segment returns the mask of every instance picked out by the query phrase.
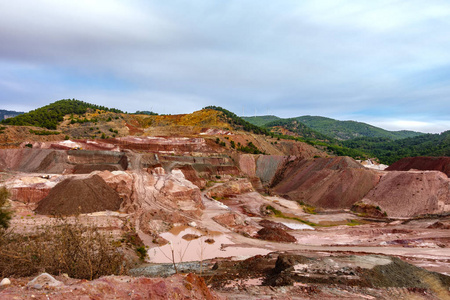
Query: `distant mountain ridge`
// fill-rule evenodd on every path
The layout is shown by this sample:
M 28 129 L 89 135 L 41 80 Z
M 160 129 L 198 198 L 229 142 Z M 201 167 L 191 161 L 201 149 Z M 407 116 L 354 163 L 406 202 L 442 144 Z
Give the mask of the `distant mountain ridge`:
M 6 119 L 14 117 L 18 115 L 24 114 L 24 112 L 13 111 L 5 110 L 0 109 L 0 121 Z
M 267 116 L 243 117 L 243 119 L 253 124 L 259 124 L 258 126 L 268 127 L 273 125 L 272 121 L 289 120 L 295 120 L 304 124 L 311 129 L 324 135 L 339 140 L 348 140 L 361 137 L 388 138 L 392 140 L 396 140 L 401 139 L 419 136 L 425 133 L 404 130 L 400 131 L 389 131 L 366 123 L 354 121 L 341 121 L 325 117 L 317 116 L 311 116 L 303 116 L 286 119 L 279 118 L 275 116 Z

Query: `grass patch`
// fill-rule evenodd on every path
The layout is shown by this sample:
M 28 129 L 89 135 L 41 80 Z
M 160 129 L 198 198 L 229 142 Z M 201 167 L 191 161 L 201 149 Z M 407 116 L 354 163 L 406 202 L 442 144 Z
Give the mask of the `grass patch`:
M 267 208 L 265 209 L 272 211 L 275 217 L 292 220 L 294 220 L 313 227 L 320 226 L 319 224 L 315 223 L 305 220 L 301 219 L 297 217 L 290 217 L 285 215 L 280 211 L 273 207 L 269 205 L 265 207 Z
M 365 224 L 365 223 L 358 220 L 352 219 L 348 220 L 348 221 L 346 225 L 349 226 L 356 226 Z

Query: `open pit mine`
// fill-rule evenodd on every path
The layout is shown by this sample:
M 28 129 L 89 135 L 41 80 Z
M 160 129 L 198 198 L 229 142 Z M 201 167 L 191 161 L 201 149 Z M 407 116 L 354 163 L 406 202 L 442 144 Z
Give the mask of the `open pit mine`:
M 12 261 L 17 264 L 39 259 L 37 255 L 22 256 L 0 246 L 0 299 L 331 299 L 450 299 L 450 199 L 449 158 L 409 158 L 383 170 L 368 167 L 348 157 L 334 156 L 302 142 L 274 138 L 222 127 L 203 124 L 199 126 L 152 124 L 133 123 L 123 116 L 116 138 L 73 138 L 76 132 L 82 132 L 79 124 L 65 126 L 60 135 L 36 137 L 28 133 L 19 140 L 21 127 L 6 126 L 0 153 L 0 185 L 9 192 L 5 208 L 13 213 L 7 232 L 32 238 L 39 230 L 62 219 L 66 223 L 91 226 L 114 241 L 114 247 L 122 256 L 121 270 L 105 276 L 90 275 L 85 280 L 42 264 L 31 274 L 16 275 L 7 265 Z M 251 143 L 265 154 L 243 153 L 231 145 Z

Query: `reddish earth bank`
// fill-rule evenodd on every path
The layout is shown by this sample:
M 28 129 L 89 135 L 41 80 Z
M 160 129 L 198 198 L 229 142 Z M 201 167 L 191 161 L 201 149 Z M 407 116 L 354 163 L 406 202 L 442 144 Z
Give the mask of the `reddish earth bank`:
M 411 157 L 407 158 L 404 158 L 394 163 L 385 170 L 392 171 L 399 171 L 420 170 L 434 170 L 439 171 L 445 173 L 450 178 L 450 157 Z
M 313 206 L 331 209 L 337 209 L 350 208 L 352 204 L 362 199 L 378 183 L 380 176 L 376 171 L 370 170 L 365 168 L 354 160 L 347 157 L 336 157 L 332 158 L 319 158 L 312 160 L 294 159 L 289 161 L 278 171 L 272 183 L 272 191 L 278 194 L 293 200 L 306 203 Z
M 436 171 L 411 171 L 407 172 L 401 171 L 390 171 L 382 177 L 379 184 L 366 195 L 362 201 L 364 203 L 379 207 L 381 211 L 386 212 L 388 217 L 410 217 L 431 214 L 442 214 L 450 212 L 450 180 L 444 173 Z

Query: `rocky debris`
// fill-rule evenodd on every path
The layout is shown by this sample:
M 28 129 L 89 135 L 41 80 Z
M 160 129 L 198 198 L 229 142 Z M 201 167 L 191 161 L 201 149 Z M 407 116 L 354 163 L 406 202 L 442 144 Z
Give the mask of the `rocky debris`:
M 350 210 L 365 217 L 380 218 L 384 218 L 388 215 L 384 213 L 379 206 L 376 206 L 361 202 L 356 202 L 358 203 L 353 204 Z
M 293 200 L 306 203 L 315 207 L 334 209 L 350 208 L 356 202 L 360 200 L 378 183 L 380 176 L 376 171 L 367 169 L 351 158 L 347 157 L 333 157 L 331 158 L 319 158 L 312 160 L 305 160 L 299 159 L 287 161 L 285 165 L 278 171 L 272 183 L 272 191 Z
M 436 222 L 428 226 L 427 228 L 432 229 L 450 229 L 450 222 L 445 222 L 445 223 L 438 221 L 436 221 Z
M 27 287 L 40 290 L 44 288 L 54 288 L 62 286 L 63 284 L 62 282 L 55 279 L 54 277 L 47 273 L 43 273 L 36 277 L 27 284 Z
M 290 230 L 291 228 L 281 223 L 276 222 L 265 219 L 261 220 L 258 224 L 265 228 L 275 229 Z
M 75 215 L 81 213 L 89 213 L 108 210 L 115 211 L 119 210 L 122 201 L 116 191 L 109 187 L 100 176 L 94 175 L 87 178 L 69 178 L 59 183 L 50 191 L 49 195 L 40 201 L 35 211 L 39 214 L 43 214 L 48 215 L 52 214 L 59 215 Z
M 236 195 L 242 194 L 254 191 L 251 182 L 249 182 L 247 178 L 239 178 L 241 179 L 232 180 L 220 185 L 214 187 L 207 191 L 207 197 L 218 199 L 222 199 Z
M 42 286 L 42 290 L 38 291 L 32 288 L 24 289 L 18 284 L 11 285 L 5 289 L 0 294 L 0 299 L 24 299 L 22 298 L 53 299 L 59 300 L 68 299 L 162 299 L 205 299 L 210 300 L 223 299 L 214 292 L 208 289 L 203 279 L 193 274 L 182 275 L 178 274 L 167 278 L 154 278 L 122 276 L 111 276 L 103 277 L 92 281 L 69 279 L 71 278 L 64 279 L 65 283 L 55 287 Z
M 409 158 L 404 158 L 396 162 L 389 166 L 386 170 L 389 171 L 398 171 L 419 170 L 432 170 L 439 171 L 445 173 L 450 178 L 450 157 L 407 157 Z
M 362 199 L 362 203 L 380 207 L 381 211 L 386 212 L 388 217 L 410 217 L 431 214 L 442 214 L 450 211 L 450 181 L 448 177 L 441 172 L 435 171 L 390 171 L 382 177 L 378 185 L 373 189 Z
M 264 227 L 257 232 L 256 238 L 264 240 L 279 242 L 283 242 L 294 243 L 297 241 L 295 237 L 286 232 L 285 230 L 278 227 Z
M 264 284 L 274 286 L 292 285 L 295 283 L 311 283 L 325 285 L 335 284 L 376 288 L 385 287 L 397 287 L 425 289 L 439 293 L 446 290 L 450 285 L 450 277 L 442 274 L 427 271 L 424 269 L 411 265 L 403 261 L 398 258 L 380 255 L 371 255 L 357 256 L 353 255 L 316 258 L 312 258 L 300 255 L 280 255 L 272 272 L 265 279 Z
M 240 214 L 234 212 L 231 212 L 219 215 L 212 218 L 215 222 L 233 231 L 244 235 L 245 236 L 254 236 L 257 232 L 258 228 L 254 222 Z
M 3 278 L 0 282 L 0 287 L 6 286 L 11 284 L 11 280 L 10 282 L 9 278 Z

